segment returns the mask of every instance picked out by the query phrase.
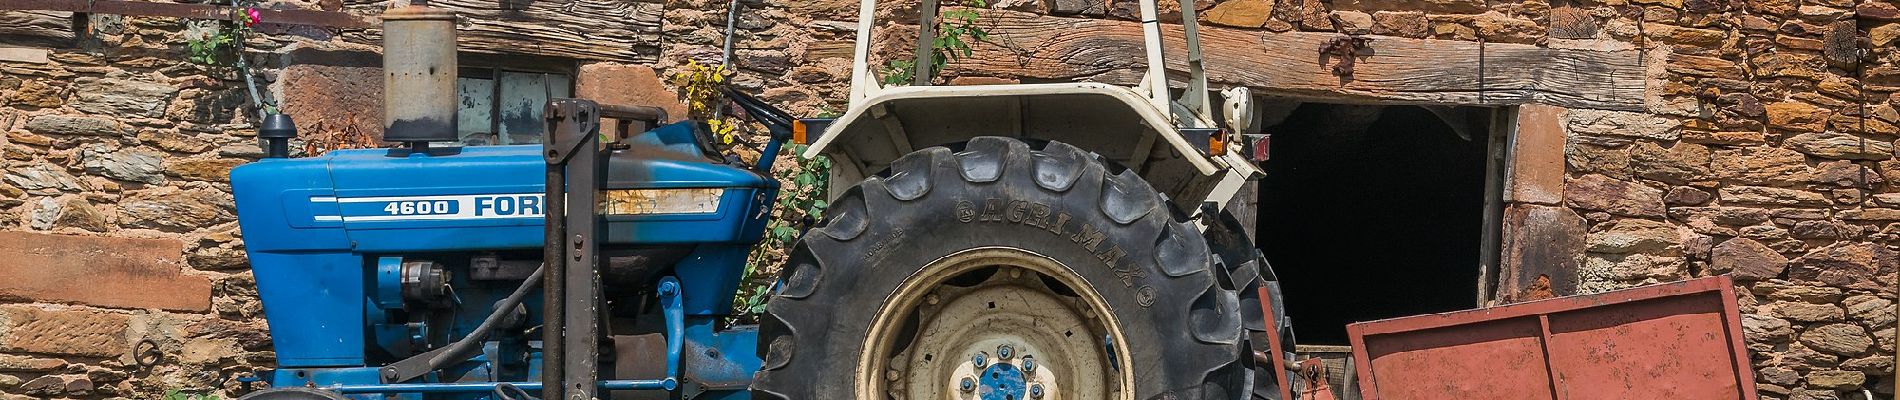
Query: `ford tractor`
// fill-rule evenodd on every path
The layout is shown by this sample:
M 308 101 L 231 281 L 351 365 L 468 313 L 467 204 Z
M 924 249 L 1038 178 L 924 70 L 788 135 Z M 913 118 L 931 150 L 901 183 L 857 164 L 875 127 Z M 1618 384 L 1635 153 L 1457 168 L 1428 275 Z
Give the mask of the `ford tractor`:
M 967 400 L 1284 398 L 1290 329 L 1276 306 L 1279 286 L 1226 204 L 1259 171 L 1239 153 L 1252 106 L 1245 90 L 1228 90 L 1224 104 L 1214 105 L 1201 68 L 1193 7 L 1183 7 L 1189 72 L 1178 98 L 1168 85 L 1154 0 L 1139 2 L 1147 45 L 1145 82 L 1136 88 L 1094 83 L 932 86 L 926 74 L 911 86 L 885 86 L 868 69 L 875 0 L 862 1 L 848 107 L 837 119 L 800 119 L 737 91 L 725 96 L 771 133 L 755 164 L 722 155 L 704 121 L 671 122 L 661 109 L 554 98 L 544 107 L 545 133 L 535 145 L 457 146 L 455 15 L 417 4 L 392 8 L 384 17 L 385 132 L 391 148 L 332 151 L 309 158 L 287 158 L 294 125 L 286 115 L 269 115 L 258 128 L 269 157 L 232 170 L 232 182 L 247 247 L 275 348 L 276 368 L 258 376 L 268 385 L 245 399 L 962 399 Z M 772 161 L 786 142 L 808 144 L 802 157 L 831 157 L 830 208 L 796 240 L 757 325 L 730 324 L 748 253 L 761 240 L 779 189 Z M 916 66 L 933 65 L 927 43 L 920 42 Z M 936 1 L 926 0 L 921 26 L 930 27 Z

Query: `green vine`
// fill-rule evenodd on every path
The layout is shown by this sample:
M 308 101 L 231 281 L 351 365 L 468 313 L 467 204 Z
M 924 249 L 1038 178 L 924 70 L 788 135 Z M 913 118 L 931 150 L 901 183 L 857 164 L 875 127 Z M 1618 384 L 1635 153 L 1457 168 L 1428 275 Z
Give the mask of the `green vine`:
M 227 21 L 215 21 L 217 28 L 201 37 L 187 37 L 188 60 L 194 63 L 217 67 L 233 67 L 240 55 L 242 41 L 252 32 L 252 27 L 260 22 L 260 12 L 255 8 L 245 8 L 242 23 Z
M 220 400 L 220 397 L 215 394 L 205 393 L 204 394 L 183 392 L 177 389 L 168 389 L 160 400 Z
M 972 44 L 987 41 L 989 36 L 988 32 L 978 25 L 980 17 L 977 9 L 987 8 L 987 0 L 964 0 L 961 5 L 969 8 L 955 8 L 942 10 L 936 22 L 935 33 L 932 42 L 932 54 L 929 72 L 932 77 L 938 76 L 950 61 L 958 61 L 974 55 Z M 882 83 L 886 86 L 901 86 L 910 84 L 915 78 L 916 61 L 908 59 L 893 59 L 888 61 L 881 67 Z
M 789 152 L 795 162 L 793 168 L 779 168 L 772 172 L 781 183 L 781 190 L 774 205 L 774 217 L 768 223 L 764 237 L 747 259 L 743 281 L 735 299 L 735 308 L 742 317 L 748 317 L 762 312 L 770 291 L 771 283 L 777 277 L 777 267 L 783 264 L 786 252 L 798 238 L 802 227 L 819 219 L 828 206 L 826 192 L 829 185 L 830 158 L 823 156 L 808 158 L 799 156 L 809 147 L 795 143 L 785 145 L 784 151 Z

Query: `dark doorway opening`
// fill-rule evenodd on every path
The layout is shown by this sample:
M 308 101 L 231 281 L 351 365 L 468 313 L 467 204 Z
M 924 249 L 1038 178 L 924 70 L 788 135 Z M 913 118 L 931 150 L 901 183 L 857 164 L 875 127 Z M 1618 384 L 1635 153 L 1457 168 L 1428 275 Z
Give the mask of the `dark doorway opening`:
M 1301 344 L 1347 345 L 1346 323 L 1473 308 L 1476 303 L 1484 225 L 1489 109 L 1350 105 L 1307 103 L 1294 108 L 1286 118 L 1264 130 L 1271 135 L 1270 159 L 1264 163 L 1266 176 L 1259 184 L 1258 244 L 1282 281 L 1288 317 L 1292 318 Z

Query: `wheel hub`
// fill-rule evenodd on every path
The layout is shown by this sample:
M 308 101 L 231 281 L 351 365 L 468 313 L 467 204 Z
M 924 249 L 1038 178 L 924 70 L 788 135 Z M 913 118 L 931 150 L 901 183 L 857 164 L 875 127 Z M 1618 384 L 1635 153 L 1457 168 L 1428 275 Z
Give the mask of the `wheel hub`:
M 1077 285 L 1059 264 L 1037 265 L 1046 259 L 1012 251 L 979 250 L 938 261 L 951 267 L 936 274 L 935 282 L 899 292 L 893 303 L 910 310 L 904 321 L 883 326 L 904 327 L 884 335 L 875 335 L 870 347 L 887 349 L 866 370 L 879 372 L 884 379 L 870 384 L 882 398 L 984 400 L 1129 399 L 1130 373 L 1110 366 L 1117 350 L 1103 346 L 1102 338 L 1115 336 L 1094 292 L 1073 290 Z
M 1047 380 L 1054 381 L 1055 377 L 1049 372 L 1038 373 L 1038 369 L 1044 367 L 1038 364 L 1032 355 L 1025 354 L 1018 358 L 1014 357 L 1016 345 L 1004 344 L 997 347 L 998 358 L 993 364 L 987 352 L 979 352 L 971 356 L 971 365 L 976 377 L 958 375 L 954 377 L 961 392 L 975 395 L 977 400 L 1038 400 L 1050 394 L 1042 381 Z
M 1028 384 L 1022 370 L 1012 365 L 999 363 L 984 369 L 979 378 L 980 382 L 976 390 L 977 397 L 982 400 L 1020 400 L 1028 398 Z

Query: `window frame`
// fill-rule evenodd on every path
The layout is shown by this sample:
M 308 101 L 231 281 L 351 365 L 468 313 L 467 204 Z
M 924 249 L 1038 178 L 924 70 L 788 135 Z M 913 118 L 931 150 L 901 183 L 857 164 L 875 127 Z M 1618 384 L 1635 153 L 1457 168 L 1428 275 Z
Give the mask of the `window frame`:
M 501 133 L 502 117 L 502 85 L 499 77 L 505 72 L 520 73 L 565 75 L 568 79 L 566 87 L 570 96 L 577 90 L 579 62 L 575 60 L 550 57 L 518 54 L 499 54 L 463 53 L 458 55 L 457 67 L 458 79 L 480 77 L 487 79 L 493 83 L 489 95 L 489 125 L 485 132 L 495 138 L 489 145 L 519 144 L 521 143 L 504 143 Z M 466 145 L 458 127 L 458 142 Z

